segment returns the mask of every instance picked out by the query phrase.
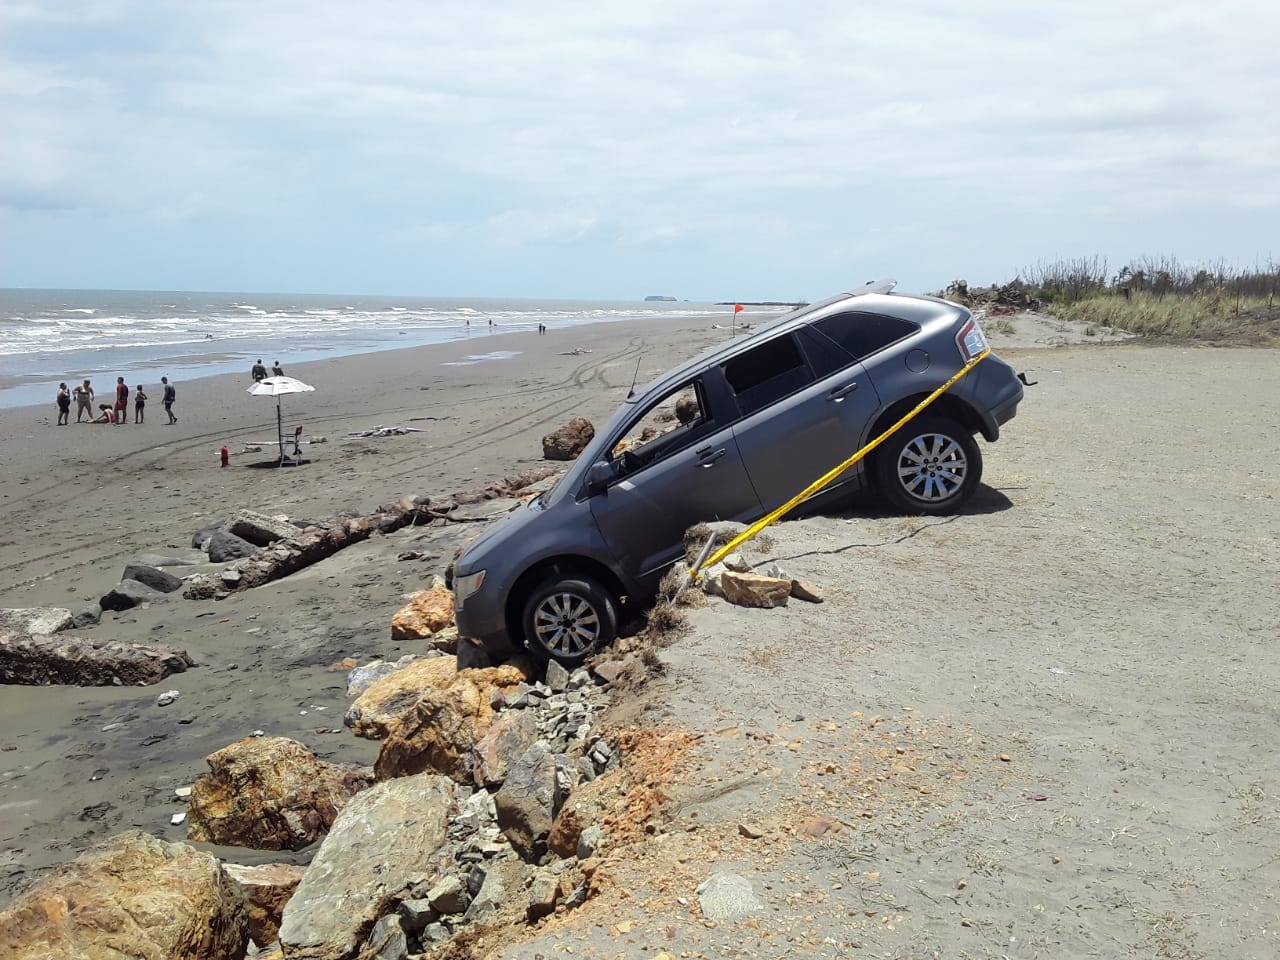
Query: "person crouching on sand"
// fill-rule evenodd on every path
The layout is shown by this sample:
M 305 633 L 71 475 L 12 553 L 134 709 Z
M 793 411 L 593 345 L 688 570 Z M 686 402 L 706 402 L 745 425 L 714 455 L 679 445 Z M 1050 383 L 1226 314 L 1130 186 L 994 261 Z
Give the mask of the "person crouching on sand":
M 69 422 L 69 413 L 71 401 L 71 394 L 65 382 L 59 384 L 56 402 L 59 410 L 57 425 L 67 425 Z
M 115 422 L 115 413 L 112 405 L 104 403 L 99 405 L 100 415 L 94 422 L 110 424 Z
M 135 401 L 135 417 L 134 422 L 137 424 L 143 423 L 145 418 L 145 404 L 147 397 L 143 389 L 143 384 L 137 384 L 134 395 Z

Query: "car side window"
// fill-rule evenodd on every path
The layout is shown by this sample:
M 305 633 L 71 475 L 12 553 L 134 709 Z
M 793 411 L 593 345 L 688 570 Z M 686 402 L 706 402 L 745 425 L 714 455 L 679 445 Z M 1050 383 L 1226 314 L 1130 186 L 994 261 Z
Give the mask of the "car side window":
M 919 328 L 915 323 L 895 317 L 859 311 L 850 311 L 826 317 L 814 322 L 810 328 L 840 345 L 855 361 L 861 361 L 882 349 L 917 332 Z
M 609 457 L 618 465 L 618 476 L 626 476 L 655 461 L 682 449 L 710 428 L 711 420 L 706 401 L 704 388 L 700 380 L 693 380 L 669 392 L 638 416 L 610 452 Z
M 736 397 L 740 415 L 745 417 L 803 388 L 813 381 L 814 377 L 792 334 L 788 333 L 774 338 L 726 362 L 722 367 L 726 381 Z

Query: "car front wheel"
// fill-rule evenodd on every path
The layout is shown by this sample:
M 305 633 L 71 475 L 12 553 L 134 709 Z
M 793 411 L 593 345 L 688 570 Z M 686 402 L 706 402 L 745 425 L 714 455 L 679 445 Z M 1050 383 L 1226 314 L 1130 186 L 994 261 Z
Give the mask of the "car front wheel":
M 906 513 L 939 515 L 956 512 L 972 495 L 981 480 L 982 462 L 980 449 L 971 434 L 955 422 L 943 417 L 922 416 L 910 422 L 886 441 L 876 459 L 876 477 L 879 490 L 892 505 Z
M 578 663 L 613 641 L 617 634 L 618 611 L 616 603 L 609 591 L 593 579 L 583 576 L 552 577 L 537 586 L 526 603 L 522 622 L 527 645 L 537 654 L 550 657 L 567 664 Z

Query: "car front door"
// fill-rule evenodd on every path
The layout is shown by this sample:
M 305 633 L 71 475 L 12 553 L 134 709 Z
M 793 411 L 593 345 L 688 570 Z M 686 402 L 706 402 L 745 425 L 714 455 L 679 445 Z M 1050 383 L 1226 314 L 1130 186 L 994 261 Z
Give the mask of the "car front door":
M 700 378 L 685 383 L 644 408 L 619 429 L 611 441 L 609 460 L 612 479 L 593 488 L 589 498 L 593 517 L 624 575 L 651 590 L 664 570 L 682 556 L 684 530 L 700 522 L 718 520 L 752 521 L 761 514 L 760 504 L 742 462 L 732 427 L 721 423 L 707 387 Z
M 737 399 L 741 416 L 733 431 L 744 463 L 765 512 L 775 509 L 858 450 L 868 425 L 880 406 L 879 398 L 862 365 L 845 358 L 833 359 L 825 344 L 805 329 L 776 337 L 723 364 L 725 378 Z

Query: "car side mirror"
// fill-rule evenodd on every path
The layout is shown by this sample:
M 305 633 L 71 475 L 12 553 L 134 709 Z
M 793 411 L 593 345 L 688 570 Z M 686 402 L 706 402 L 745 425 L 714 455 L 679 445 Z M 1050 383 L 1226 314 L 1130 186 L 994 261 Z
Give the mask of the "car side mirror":
M 588 489 L 593 492 L 607 487 L 616 477 L 616 464 L 607 460 L 601 460 L 593 463 L 588 473 Z

